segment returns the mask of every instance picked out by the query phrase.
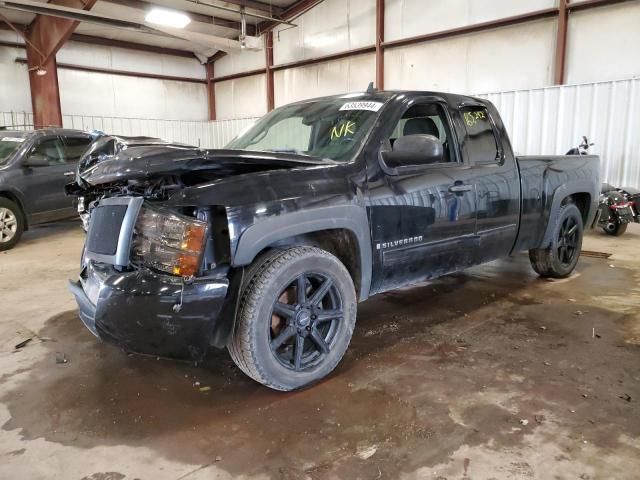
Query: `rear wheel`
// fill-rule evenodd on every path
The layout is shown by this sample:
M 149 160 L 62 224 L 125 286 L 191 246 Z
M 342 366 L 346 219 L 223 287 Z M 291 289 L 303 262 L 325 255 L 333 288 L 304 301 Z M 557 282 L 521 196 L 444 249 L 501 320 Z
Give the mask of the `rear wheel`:
M 336 257 L 321 249 L 310 247 L 296 247 L 272 253 L 261 259 L 249 269 L 250 278 L 246 281 L 241 294 L 241 303 L 236 322 L 236 327 L 228 348 L 234 361 L 242 371 L 255 380 L 275 390 L 289 391 L 309 385 L 323 378 L 333 370 L 342 358 L 348 346 L 354 329 L 356 314 L 356 296 L 354 286 L 348 271 Z
M 622 223 L 615 221 L 607 223 L 603 228 L 604 232 L 609 235 L 616 236 L 621 236 L 626 232 L 628 223 Z
M 582 214 L 575 204 L 567 204 L 562 206 L 555 221 L 551 246 L 545 249 L 533 249 L 529 251 L 530 260 L 533 268 L 540 276 L 553 278 L 564 278 L 569 276 L 574 270 L 579 258 L 582 244 L 583 230 Z
M 10 200 L 5 198 L 0 198 L 0 251 L 4 251 L 12 248 L 17 244 L 21 237 L 24 229 L 24 218 L 20 209 L 17 204 Z

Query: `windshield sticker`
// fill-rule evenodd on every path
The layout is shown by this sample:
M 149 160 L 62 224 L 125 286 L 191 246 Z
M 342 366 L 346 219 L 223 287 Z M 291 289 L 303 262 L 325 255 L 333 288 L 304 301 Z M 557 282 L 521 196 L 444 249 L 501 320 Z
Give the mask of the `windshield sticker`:
M 331 131 L 331 141 L 349 136 L 351 136 L 355 134 L 357 127 L 356 122 L 350 121 L 345 121 L 338 125 L 333 127 Z
M 349 102 L 344 104 L 340 109 L 340 111 L 347 111 L 360 110 L 378 112 L 384 104 L 380 102 L 360 101 L 358 102 Z
M 25 138 L 21 137 L 4 137 L 0 139 L 0 141 L 8 142 L 21 143 L 25 142 Z

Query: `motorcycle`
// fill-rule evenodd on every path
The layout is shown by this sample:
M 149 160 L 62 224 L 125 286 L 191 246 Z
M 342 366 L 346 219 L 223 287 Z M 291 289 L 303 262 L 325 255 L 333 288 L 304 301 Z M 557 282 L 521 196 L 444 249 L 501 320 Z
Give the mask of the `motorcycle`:
M 599 215 L 598 226 L 603 229 L 605 233 L 614 236 L 619 236 L 625 233 L 628 224 L 632 222 L 640 223 L 638 207 L 640 207 L 640 191 L 630 188 L 616 188 L 603 182 L 599 202 Z M 587 137 L 583 135 L 582 142 L 580 145 L 569 150 L 565 155 L 589 155 L 589 148 L 595 144 L 589 142 Z
M 616 188 L 606 183 L 602 185 L 600 204 L 600 218 L 598 224 L 607 234 L 614 236 L 620 236 L 626 232 L 629 223 L 640 223 L 640 217 L 638 209 L 640 205 L 640 191 L 629 187 Z
M 582 136 L 582 143 L 577 147 L 572 148 L 564 155 L 588 155 L 589 153 L 589 148 L 595 144 L 593 143 L 589 143 L 589 142 L 586 136 Z

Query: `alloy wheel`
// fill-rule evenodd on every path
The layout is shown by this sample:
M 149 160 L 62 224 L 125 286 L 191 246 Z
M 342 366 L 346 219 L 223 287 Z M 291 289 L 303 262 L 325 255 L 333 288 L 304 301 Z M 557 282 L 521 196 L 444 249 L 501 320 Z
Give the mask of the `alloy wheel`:
M 578 234 L 579 229 L 577 220 L 572 216 L 568 216 L 563 222 L 558 236 L 557 251 L 558 258 L 561 263 L 566 266 L 570 265 L 578 252 L 579 239 Z
M 291 370 L 298 372 L 306 370 L 321 363 L 327 356 L 336 342 L 339 323 L 344 317 L 342 299 L 339 291 L 332 279 L 326 275 L 314 273 L 306 273 L 293 280 L 281 292 L 274 303 L 269 328 L 269 337 L 271 352 L 282 365 Z
M 9 209 L 4 207 L 0 207 L 0 243 L 7 243 L 11 241 L 16 234 L 18 226 L 17 218 L 13 211 Z

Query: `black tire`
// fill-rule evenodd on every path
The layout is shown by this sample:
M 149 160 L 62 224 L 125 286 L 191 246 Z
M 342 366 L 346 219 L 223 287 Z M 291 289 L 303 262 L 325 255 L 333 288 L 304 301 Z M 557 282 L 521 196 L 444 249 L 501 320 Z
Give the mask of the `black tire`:
M 613 236 L 621 236 L 626 232 L 628 223 L 612 222 L 614 223 L 608 223 L 603 229 L 606 234 Z
M 533 249 L 529 251 L 529 255 L 532 267 L 541 277 L 558 278 L 566 278 L 573 272 L 579 259 L 582 244 L 583 232 L 583 221 L 581 212 L 575 204 L 566 204 L 561 207 L 555 221 L 551 247 L 544 249 Z
M 239 368 L 251 378 L 275 390 L 290 391 L 310 385 L 331 373 L 342 358 L 350 342 L 356 321 L 357 301 L 353 282 L 347 269 L 336 257 L 325 251 L 314 247 L 294 247 L 283 250 L 273 251 L 259 259 L 249 268 L 241 293 L 240 306 L 236 319 L 236 327 L 228 346 L 231 357 Z M 300 298 L 298 291 L 305 292 Z M 298 288 L 303 283 L 305 288 Z
M 11 249 L 19 242 L 24 230 L 24 217 L 18 205 L 12 201 L 6 198 L 0 197 L 0 251 L 5 251 Z M 9 220 L 11 224 L 7 223 Z

